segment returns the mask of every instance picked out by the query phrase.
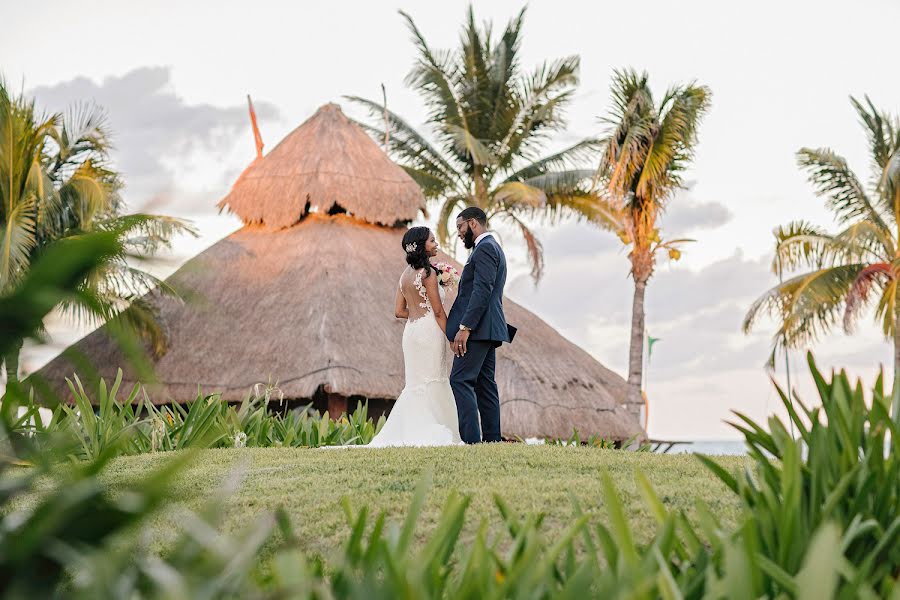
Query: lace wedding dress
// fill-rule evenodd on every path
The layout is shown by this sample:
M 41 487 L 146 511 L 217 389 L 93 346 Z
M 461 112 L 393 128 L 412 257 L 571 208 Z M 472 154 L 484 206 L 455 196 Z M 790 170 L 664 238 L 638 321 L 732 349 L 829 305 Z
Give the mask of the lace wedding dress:
M 405 372 L 405 387 L 396 401 L 383 427 L 367 447 L 406 446 L 432 446 L 461 444 L 455 400 L 449 381 L 449 346 L 446 338 L 436 320 L 422 280 L 423 270 L 406 269 L 400 281 L 400 289 L 406 300 L 409 314 L 402 338 Z M 441 301 L 444 297 L 444 290 L 440 287 Z

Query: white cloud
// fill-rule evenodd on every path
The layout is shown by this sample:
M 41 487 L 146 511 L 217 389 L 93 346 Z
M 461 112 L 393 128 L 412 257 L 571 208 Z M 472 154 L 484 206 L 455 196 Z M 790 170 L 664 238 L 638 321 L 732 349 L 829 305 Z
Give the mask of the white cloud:
M 75 103 L 92 102 L 106 110 L 115 145 L 113 159 L 127 181 L 126 197 L 132 210 L 142 210 L 184 215 L 209 213 L 218 199 L 252 158 L 252 144 L 247 107 L 243 105 L 221 107 L 208 104 L 190 104 L 177 94 L 171 82 L 171 69 L 167 67 L 138 67 L 120 76 L 108 76 L 99 83 L 85 77 L 79 77 L 53 85 L 36 87 L 27 94 L 35 97 L 39 105 L 50 111 L 63 111 Z M 258 100 L 254 102 L 259 121 L 279 119 L 279 110 L 271 103 Z

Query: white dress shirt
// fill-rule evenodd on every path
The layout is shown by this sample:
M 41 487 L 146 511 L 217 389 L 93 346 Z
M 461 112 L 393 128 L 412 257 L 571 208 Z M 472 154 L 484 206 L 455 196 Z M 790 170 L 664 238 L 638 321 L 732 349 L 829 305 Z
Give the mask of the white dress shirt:
M 485 238 L 494 235 L 493 232 L 487 231 L 477 237 L 474 242 L 475 246 L 481 241 Z

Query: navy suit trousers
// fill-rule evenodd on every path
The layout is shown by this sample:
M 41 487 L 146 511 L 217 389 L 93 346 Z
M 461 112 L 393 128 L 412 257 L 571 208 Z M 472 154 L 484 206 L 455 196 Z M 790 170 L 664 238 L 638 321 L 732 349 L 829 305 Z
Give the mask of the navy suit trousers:
M 464 356 L 455 358 L 450 376 L 450 382 L 456 401 L 461 439 L 468 444 L 501 441 L 500 428 L 500 407 L 499 394 L 495 379 L 496 355 L 495 343 L 491 341 L 469 340 L 467 344 L 467 351 Z

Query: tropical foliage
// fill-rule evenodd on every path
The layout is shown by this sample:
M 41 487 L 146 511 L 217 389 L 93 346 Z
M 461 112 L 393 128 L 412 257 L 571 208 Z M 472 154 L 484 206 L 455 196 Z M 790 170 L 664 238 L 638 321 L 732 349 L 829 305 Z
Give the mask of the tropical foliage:
M 686 239 L 662 239 L 658 220 L 673 195 L 684 183 L 682 175 L 693 157 L 699 123 L 710 106 L 711 92 L 707 87 L 694 84 L 671 86 L 657 105 L 650 88 L 648 74 L 628 69 L 614 72 L 612 88 L 612 110 L 604 120 L 610 128 L 602 143 L 602 156 L 595 183 L 602 191 L 594 209 L 594 220 L 616 233 L 627 248 L 635 287 L 633 300 L 628 379 L 630 405 L 636 406 L 642 403 L 643 349 L 645 330 L 644 298 L 646 286 L 653 273 L 658 254 L 665 253 L 671 261 L 678 259 Z
M 702 460 L 741 500 L 746 514 L 736 529 L 724 528 L 710 508 L 700 502 L 696 520 L 669 508 L 644 474 L 637 472 L 636 483 L 659 528 L 649 541 L 639 544 L 610 475 L 601 473 L 606 521 L 598 524 L 573 498 L 571 523 L 561 535 L 549 539 L 542 531 L 542 514 L 517 515 L 501 497 L 494 500 L 506 534 L 493 538 L 482 525 L 472 539 L 461 540 L 470 498 L 451 492 L 433 531 L 423 541 L 415 535 L 428 485 L 423 479 L 401 524 L 393 524 L 383 511 L 372 519 L 369 508 L 343 501 L 349 529 L 343 552 L 327 561 L 306 555 L 286 513 L 263 514 L 236 533 L 219 532 L 229 490 L 240 481 L 238 473 L 200 514 L 182 512 L 180 532 L 165 532 L 168 550 L 163 556 L 151 551 L 154 512 L 172 503 L 173 485 L 192 454 L 180 452 L 164 467 L 114 490 L 102 477 L 110 459 L 130 436 L 121 435 L 88 459 L 59 470 L 52 465 L 100 428 L 89 416 L 82 429 L 59 429 L 56 439 L 16 431 L 9 417 L 19 400 L 16 393 L 4 396 L 0 413 L 0 597 L 134 597 L 467 598 L 627 597 L 632 598 L 897 598 L 900 563 L 900 459 L 889 449 L 898 434 L 879 378 L 870 399 L 842 373 L 826 381 L 809 359 L 823 408 L 810 409 L 779 392 L 800 437 L 794 440 L 779 419 L 770 419 L 768 431 L 741 414 L 735 426 L 744 434 L 754 469 L 731 474 L 710 459 Z M 79 292 L 79 282 L 117 249 L 116 234 L 86 236 L 51 246 L 10 297 L 0 299 L 0 350 L 36 330 L 45 314 L 60 301 Z M 96 416 L 85 403 L 75 407 L 102 419 L 114 406 L 107 401 Z M 201 417 L 188 428 L 206 441 Z M 178 430 L 188 436 L 187 416 Z M 115 383 L 104 398 L 116 398 Z M 15 463 L 32 465 L 29 470 L 16 469 Z M 263 402 L 275 398 L 263 391 Z
M 743 325 L 745 333 L 751 331 L 762 314 L 777 319 L 779 328 L 774 338 L 773 356 L 779 347 L 796 348 L 808 345 L 840 324 L 849 334 L 864 309 L 873 305 L 884 336 L 894 342 L 894 415 L 900 420 L 900 330 L 897 325 L 900 312 L 897 289 L 900 261 L 898 231 L 900 227 L 900 118 L 878 110 L 867 96 L 863 102 L 850 98 L 867 136 L 872 172 L 868 187 L 857 177 L 844 158 L 829 148 L 803 148 L 797 154 L 798 165 L 805 171 L 818 196 L 822 197 L 843 229 L 833 234 L 806 221 L 795 221 L 776 230 L 776 251 L 772 269 L 777 274 L 789 273 L 790 277 L 761 296 L 749 309 Z
M 495 497 L 496 515 L 505 529 L 495 537 L 482 525 L 471 539 L 463 539 L 470 498 L 463 494 L 449 493 L 440 516 L 424 540 L 417 532 L 428 487 L 427 477 L 421 481 L 401 523 L 344 499 L 348 531 L 342 552 L 327 558 L 307 556 L 286 512 L 265 513 L 235 532 L 220 532 L 229 489 L 241 483 L 239 472 L 199 514 L 183 514 L 181 531 L 165 533 L 167 552 L 162 556 L 151 551 L 147 541 L 163 534 L 152 530 L 151 512 L 170 501 L 171 484 L 190 455 L 181 453 L 177 462 L 121 489 L 109 489 L 100 477 L 105 458 L 63 473 L 47 472 L 53 483 L 35 495 L 37 477 L 18 478 L 0 503 L 0 580 L 17 594 L 45 595 L 62 590 L 75 597 L 223 597 L 268 595 L 305 598 L 545 598 L 568 597 L 690 598 L 889 598 L 898 595 L 900 470 L 896 457 L 886 452 L 885 439 L 897 435 L 879 380 L 869 403 L 843 373 L 826 382 L 810 359 L 823 407 L 790 414 L 802 437 L 792 440 L 782 422 L 770 420 L 771 434 L 744 416 L 737 426 L 745 435 L 754 469 L 730 474 L 709 458 L 702 461 L 740 498 L 746 512 L 736 528 L 724 527 L 711 508 L 700 501 L 693 519 L 681 510 L 671 510 L 644 473 L 636 472 L 635 483 L 658 527 L 648 541 L 639 542 L 611 476 L 601 471 L 605 521 L 589 516 L 573 496 L 571 524 L 553 538 L 545 535 L 543 514 L 517 514 L 502 497 Z M 117 532 L 143 522 L 142 535 L 116 536 Z
M 78 376 L 68 382 L 73 404 L 59 403 L 47 423 L 41 422 L 40 408 L 31 397 L 23 399 L 13 430 L 19 434 L 34 437 L 36 443 L 58 439 L 62 433 L 77 443 L 69 455 L 76 460 L 94 460 L 107 454 L 122 455 L 200 448 L 233 447 L 309 447 L 368 444 L 386 420 L 383 415 L 376 421 L 369 417 L 366 404 L 360 404 L 351 414 L 332 417 L 326 412 L 320 414 L 307 407 L 280 412 L 274 397 L 278 388 L 258 386 L 237 406 L 225 402 L 219 394 L 198 394 L 193 401 L 156 406 L 151 402 L 140 384 L 135 384 L 124 398 L 119 398 L 122 376 L 121 368 L 116 379 L 110 386 L 101 377 L 95 398 L 90 398 Z
M 405 120 L 378 102 L 357 97 L 348 98 L 369 110 L 376 125 L 364 125 L 378 143 L 387 142 L 387 152 L 420 184 L 427 198 L 438 201 L 437 230 L 439 240 L 448 247 L 457 213 L 468 205 L 483 208 L 492 226 L 503 223 L 520 232 L 525 241 L 534 278 L 539 278 L 543 268 L 542 245 L 528 224 L 530 217 L 554 218 L 565 214 L 591 219 L 596 215 L 589 186 L 598 142 L 588 139 L 548 156 L 540 155 L 554 134 L 565 128 L 564 109 L 569 105 L 578 82 L 579 57 L 572 56 L 545 63 L 528 73 L 523 69 L 520 59 L 524 10 L 509 22 L 498 38 L 494 36 L 490 22 L 480 27 L 470 6 L 457 50 L 433 50 L 410 16 L 402 13 L 412 33 L 419 57 L 405 81 L 423 97 L 427 108 L 428 135 L 419 132 Z
M 148 288 L 157 287 L 163 291 L 171 291 L 165 284 L 132 264 L 166 246 L 174 233 L 191 230 L 181 220 L 153 215 L 123 215 L 122 180 L 110 163 L 111 142 L 104 113 L 95 106 L 75 106 L 65 114 L 40 115 L 33 100 L 14 96 L 0 79 L 0 294 L 9 294 L 28 272 L 29 267 L 51 242 L 93 231 L 115 232 L 119 237 L 119 250 L 82 282 L 82 290 L 92 301 L 63 302 L 59 308 L 75 318 L 97 323 L 119 316 L 119 322 L 148 336 L 157 351 L 164 347 L 164 340 L 149 309 L 139 298 Z M 19 347 L 13 347 L 3 356 L 8 381 L 17 381 Z

